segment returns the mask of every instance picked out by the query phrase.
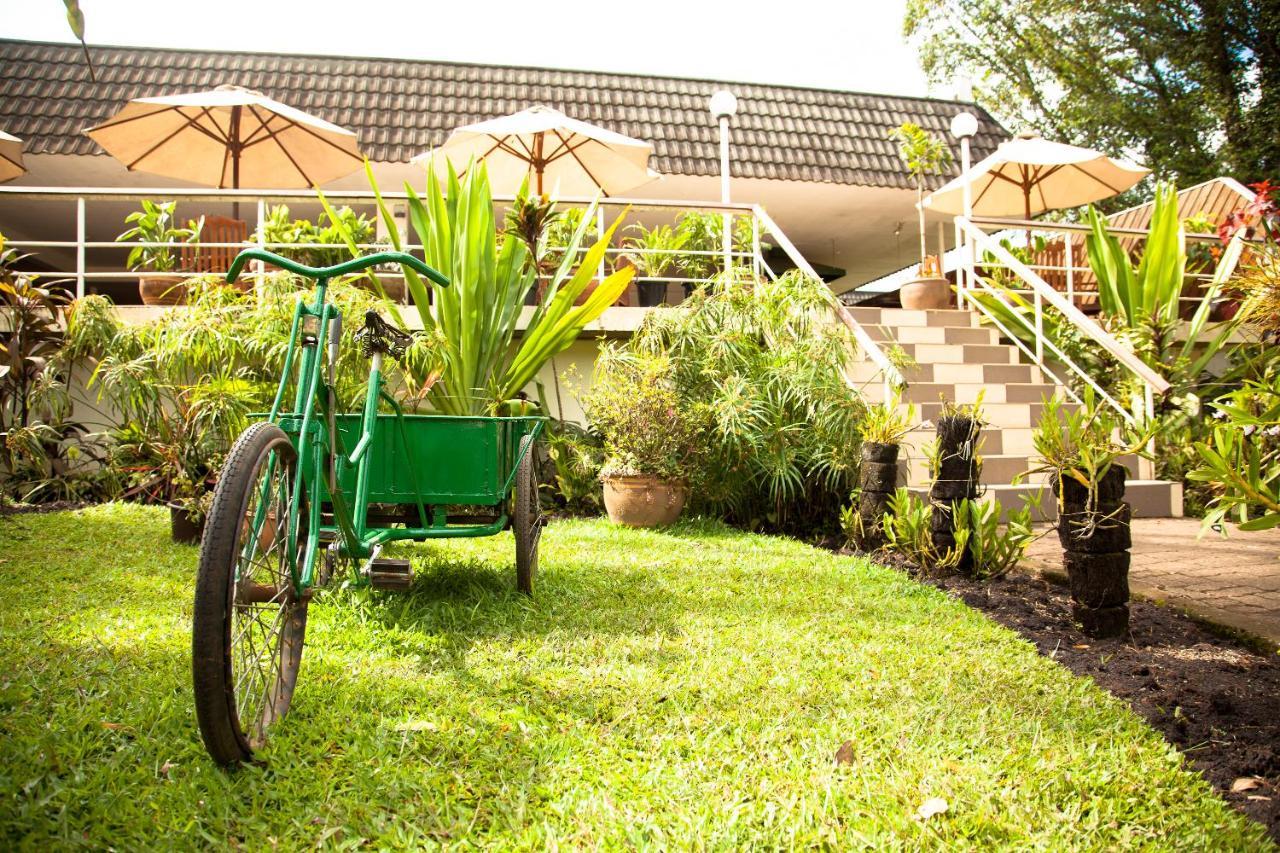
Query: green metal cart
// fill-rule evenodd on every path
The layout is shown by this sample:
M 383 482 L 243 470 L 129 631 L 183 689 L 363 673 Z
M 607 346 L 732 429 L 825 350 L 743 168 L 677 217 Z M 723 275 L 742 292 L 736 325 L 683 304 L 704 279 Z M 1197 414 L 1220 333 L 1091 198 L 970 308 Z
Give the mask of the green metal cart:
M 545 422 L 539 417 L 463 417 L 407 414 L 383 388 L 383 359 L 401 357 L 412 338 L 371 311 L 354 335 L 371 364 L 363 412 L 336 412 L 335 372 L 342 335 L 342 316 L 327 299 L 328 280 L 379 264 L 396 263 L 411 267 L 436 285 L 449 286 L 448 278 L 410 255 L 393 251 L 373 254 L 327 268 L 309 268 L 263 250 L 250 249 L 236 257 L 226 278 L 234 282 L 247 261 L 257 258 L 316 281 L 314 292 L 296 306 L 283 372 L 270 412 L 245 430 L 233 446 L 218 480 L 201 545 L 193 622 L 193 681 L 199 727 L 210 756 L 223 765 L 250 760 L 271 726 L 287 714 L 297 680 L 311 595 L 348 565 L 351 582 L 386 589 L 407 589 L 413 579 L 409 560 L 381 558 L 382 547 L 392 541 L 488 536 L 510 528 L 515 536 L 515 581 L 520 591 L 532 595 L 541 526 L 533 448 Z M 284 405 L 292 388 L 292 406 Z

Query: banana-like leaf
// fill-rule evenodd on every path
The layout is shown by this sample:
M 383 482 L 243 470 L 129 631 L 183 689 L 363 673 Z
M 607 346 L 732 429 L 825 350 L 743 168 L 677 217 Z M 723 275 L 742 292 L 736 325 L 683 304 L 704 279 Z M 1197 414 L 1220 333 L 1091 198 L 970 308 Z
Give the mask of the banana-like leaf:
M 1132 300 L 1134 289 L 1132 270 L 1127 256 L 1116 238 L 1106 230 L 1107 220 L 1091 204 L 1086 213 L 1092 231 L 1086 238 L 1086 248 L 1091 268 L 1098 280 L 1099 294 L 1102 310 L 1107 315 L 1124 317 L 1127 325 L 1132 325 L 1136 318 L 1135 306 Z

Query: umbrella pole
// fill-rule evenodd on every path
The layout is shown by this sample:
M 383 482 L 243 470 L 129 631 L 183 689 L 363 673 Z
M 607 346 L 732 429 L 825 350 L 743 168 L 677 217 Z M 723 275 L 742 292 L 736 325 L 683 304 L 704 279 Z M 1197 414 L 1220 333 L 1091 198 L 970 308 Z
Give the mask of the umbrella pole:
M 232 106 L 229 138 L 228 143 L 231 149 L 233 177 L 233 189 L 238 190 L 240 186 L 240 178 L 239 174 L 241 147 L 240 140 L 240 123 L 242 106 Z M 240 205 L 238 197 L 233 203 L 232 219 L 240 220 Z

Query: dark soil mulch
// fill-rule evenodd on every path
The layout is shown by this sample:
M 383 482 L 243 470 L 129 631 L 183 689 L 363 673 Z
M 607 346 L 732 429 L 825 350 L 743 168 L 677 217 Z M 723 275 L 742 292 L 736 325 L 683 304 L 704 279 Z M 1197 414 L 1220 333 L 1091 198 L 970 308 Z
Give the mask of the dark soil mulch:
M 987 583 L 956 576 L 921 579 L 944 590 L 1034 643 L 1039 651 L 1080 675 L 1085 675 L 1121 699 L 1177 746 L 1230 804 L 1267 827 L 1272 837 L 1280 842 L 1280 657 L 1264 654 L 1244 642 L 1224 637 L 1171 608 L 1139 600 L 1131 601 L 1130 635 L 1113 641 L 1088 639 L 1071 621 L 1070 593 L 1061 586 L 1027 575 L 1015 574 Z M 1232 792 L 1233 784 L 1242 779 L 1254 780 L 1256 788 Z

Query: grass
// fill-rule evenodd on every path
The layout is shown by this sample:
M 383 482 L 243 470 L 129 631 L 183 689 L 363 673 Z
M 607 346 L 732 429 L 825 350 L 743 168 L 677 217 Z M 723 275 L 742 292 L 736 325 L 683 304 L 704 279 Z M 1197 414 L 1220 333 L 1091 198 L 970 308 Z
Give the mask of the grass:
M 189 624 L 196 549 L 168 543 L 166 514 L 137 506 L 109 505 L 70 513 L 0 519 L 0 847 L 188 848 L 214 845 L 394 848 L 457 844 L 509 848 L 658 846 L 684 848 L 828 846 L 1256 849 L 1267 845 L 1262 829 L 1231 811 L 1161 738 L 1103 691 L 1037 655 L 1031 646 L 962 605 L 893 571 L 781 539 L 746 535 L 698 521 L 663 532 L 625 531 L 601 521 L 554 523 L 544 534 L 539 595 L 531 601 L 514 594 L 511 536 L 411 547 L 420 577 L 409 595 L 336 589 L 316 599 L 293 713 L 277 729 L 262 765 L 227 774 L 211 765 L 199 742 L 189 688 Z M 932 796 L 947 800 L 947 812 L 921 821 L 916 810 Z M 834 753 L 850 741 L 851 764 L 837 765 Z

